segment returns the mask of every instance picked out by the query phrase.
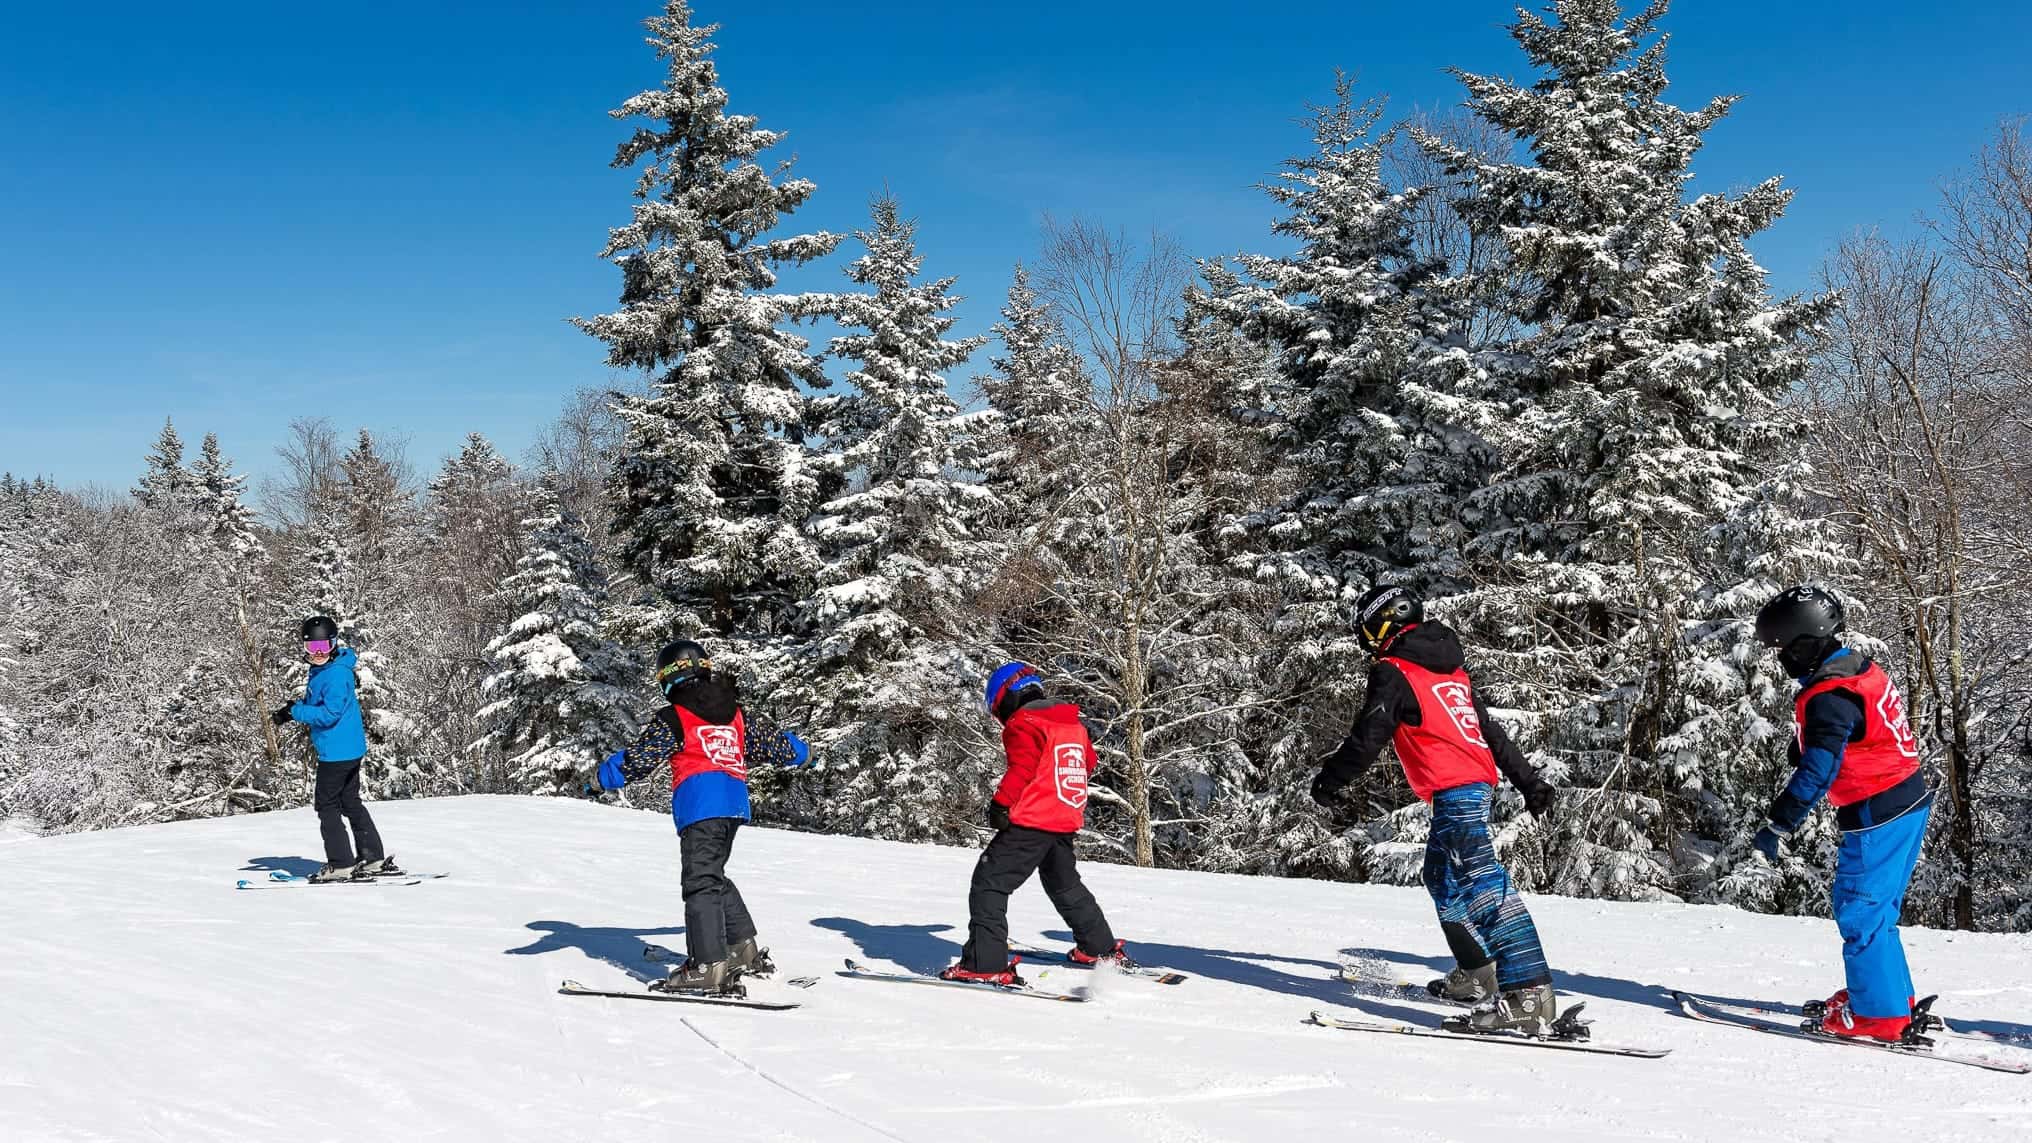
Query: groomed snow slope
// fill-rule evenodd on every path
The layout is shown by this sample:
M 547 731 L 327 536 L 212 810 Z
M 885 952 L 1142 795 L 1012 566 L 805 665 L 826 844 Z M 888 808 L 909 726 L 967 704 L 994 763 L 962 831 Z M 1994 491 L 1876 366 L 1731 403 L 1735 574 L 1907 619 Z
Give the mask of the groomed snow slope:
M 1194 975 L 1179 988 L 1103 978 L 1097 1002 L 1078 1007 L 833 977 L 844 956 L 929 970 L 949 962 L 963 937 L 971 851 L 747 830 L 731 867 L 786 975 L 820 974 L 810 991 L 759 983 L 754 992 L 803 1000 L 798 1012 L 767 1013 L 558 996 L 560 979 L 631 988 L 657 970 L 639 959 L 642 940 L 682 945 L 676 841 L 666 816 L 571 801 L 480 797 L 375 805 L 382 831 L 406 866 L 454 875 L 412 887 L 234 890 L 250 867 L 308 868 L 318 835 L 308 810 L 22 841 L 0 847 L 0 1139 L 11 1140 L 998 1140 L 1021 1141 L 1684 1139 L 2024 1139 L 2032 1129 L 2032 1079 L 1695 1024 L 1669 1012 L 1663 990 L 1676 986 L 1728 997 L 1801 999 L 1839 982 L 1838 942 L 1831 923 L 1705 907 L 1637 906 L 1548 898 L 1531 901 L 1564 990 L 1587 995 L 1599 1040 L 1672 1046 L 1669 1059 L 1649 1061 L 1331 1031 L 1299 1023 L 1348 996 L 1332 978 L 1340 950 L 1374 949 L 1423 979 L 1445 951 L 1420 891 L 1088 866 L 1087 875 L 1117 928 L 1144 958 Z M 1915 931 L 1906 936 L 1923 988 L 1943 993 L 1941 1010 L 1995 1032 L 2032 1036 L 2032 949 L 2024 937 Z M 1013 902 L 1016 938 L 1062 940 L 1061 925 L 1033 882 Z M 1372 1001 L 1371 1011 L 1430 1022 L 1438 1014 Z M 1069 988 L 1091 977 L 1061 969 L 1039 983 Z

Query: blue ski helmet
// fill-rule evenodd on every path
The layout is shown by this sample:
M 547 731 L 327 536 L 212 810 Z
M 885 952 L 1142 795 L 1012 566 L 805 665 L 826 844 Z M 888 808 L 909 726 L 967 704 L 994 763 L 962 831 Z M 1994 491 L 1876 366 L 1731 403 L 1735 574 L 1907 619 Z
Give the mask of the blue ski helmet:
M 1032 686 L 1041 687 L 1042 683 L 1034 668 L 1024 662 L 1010 662 L 996 669 L 988 679 L 985 692 L 985 702 L 991 712 L 996 710 L 1001 701 L 1007 696 Z

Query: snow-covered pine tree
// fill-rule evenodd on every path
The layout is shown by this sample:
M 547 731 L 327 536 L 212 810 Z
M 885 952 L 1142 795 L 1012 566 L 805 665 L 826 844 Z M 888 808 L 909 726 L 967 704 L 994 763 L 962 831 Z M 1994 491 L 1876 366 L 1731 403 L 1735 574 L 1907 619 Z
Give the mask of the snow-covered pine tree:
M 1080 482 L 1077 456 L 1093 398 L 1093 379 L 1051 306 L 1038 297 L 1027 268 L 1018 263 L 994 333 L 1003 343 L 1004 353 L 990 358 L 991 372 L 976 379 L 992 414 L 982 425 L 984 482 L 1001 507 L 1000 520 L 1005 527 L 1012 526 L 1038 505 L 1057 504 Z
M 420 667 L 413 643 L 404 639 L 420 630 L 414 607 L 421 597 L 413 578 L 418 523 L 413 486 L 399 454 L 387 452 L 364 427 L 340 461 L 340 507 L 318 523 L 312 560 L 317 576 L 315 601 L 339 622 L 342 639 L 356 651 L 361 709 L 366 722 L 371 760 L 362 773 L 380 796 L 406 796 L 436 792 L 443 778 L 441 760 L 427 760 L 416 751 L 422 724 L 413 716 L 402 679 L 415 676 L 398 668 L 389 651 L 400 648 L 403 667 Z
M 1350 604 L 1374 582 L 1405 583 L 1431 596 L 1463 587 L 1461 500 L 1494 469 L 1498 458 L 1476 429 L 1491 414 L 1455 390 L 1453 365 L 1466 328 L 1442 263 L 1416 253 L 1412 221 L 1429 189 L 1388 186 L 1384 169 L 1395 135 L 1377 130 L 1385 109 L 1382 100 L 1357 101 L 1350 78 L 1340 74 L 1332 102 L 1313 111 L 1313 150 L 1293 159 L 1265 190 L 1286 212 L 1271 228 L 1297 245 L 1288 255 L 1240 255 L 1241 277 L 1216 264 L 1203 267 L 1210 286 L 1192 296 L 1192 308 L 1226 324 L 1275 358 L 1265 422 L 1278 499 L 1235 522 L 1246 543 L 1236 561 L 1286 602 L 1279 622 L 1261 651 L 1262 672 L 1293 713 L 1269 738 L 1257 785 L 1228 807 L 1248 819 L 1230 830 L 1256 838 L 1265 868 L 1350 873 L 1360 851 L 1333 834 L 1304 793 L 1311 773 L 1348 728 L 1369 662 L 1354 636 Z M 1351 793 L 1366 817 L 1410 801 L 1402 782 L 1380 766 Z
M 146 459 L 146 471 L 132 491 L 133 496 L 145 508 L 166 511 L 183 508 L 190 492 L 190 475 L 184 465 L 185 447 L 171 420 L 167 418 L 156 442 Z
M 492 671 L 479 686 L 486 703 L 478 715 L 488 729 L 488 745 L 507 756 L 513 790 L 536 794 L 571 794 L 604 757 L 633 736 L 640 666 L 601 631 L 602 613 L 607 601 L 607 580 L 581 522 L 560 502 L 551 478 L 546 477 L 530 499 L 531 514 L 523 525 L 526 546 L 513 575 L 502 584 L 502 596 L 517 616 L 485 649 Z
M 805 649 L 777 690 L 779 710 L 796 712 L 818 750 L 834 824 L 855 833 L 909 840 L 956 840 L 972 837 L 991 759 L 974 684 L 988 670 L 987 651 L 963 617 L 981 565 L 978 531 L 991 499 L 970 477 L 976 446 L 945 378 L 989 339 L 981 337 L 950 339 L 953 278 L 920 282 L 914 222 L 902 217 L 893 196 L 874 201 L 871 227 L 857 234 L 867 252 L 847 267 L 848 278 L 869 291 L 836 297 L 836 318 L 845 331 L 831 341 L 830 354 L 853 365 L 844 379 L 852 391 L 821 401 L 819 419 L 841 494 L 819 506 L 809 527 L 823 561 L 802 617 Z
M 254 524 L 254 512 L 241 501 L 249 478 L 233 472 L 231 461 L 223 455 L 216 433 L 207 433 L 202 440 L 199 460 L 189 471 L 190 497 L 198 516 L 198 534 L 210 549 L 226 560 L 257 564 L 266 557 L 264 547 Z
M 1540 761 L 1573 788 L 1555 832 L 1525 855 L 1523 876 L 1545 889 L 1626 897 L 1672 894 L 1708 857 L 1694 841 L 1743 808 L 1711 804 L 1709 792 L 1731 789 L 1730 770 L 1766 751 L 1776 716 L 1772 670 L 1740 638 L 1749 603 L 1776 586 L 1778 570 L 1809 571 L 1823 553 L 1805 545 L 1773 552 L 1762 545 L 1804 539 L 1797 528 L 1767 527 L 1747 546 L 1739 523 L 1768 513 L 1772 501 L 1757 495 L 1784 439 L 1772 407 L 1805 368 L 1797 338 L 1823 312 L 1820 301 L 1772 300 L 1745 241 L 1773 224 L 1790 196 L 1774 178 L 1739 195 L 1686 196 L 1692 156 L 1733 102 L 1731 97 L 1689 113 L 1665 101 L 1663 0 L 1626 20 L 1615 0 L 1558 0 L 1548 18 L 1522 11 L 1511 32 L 1541 76 L 1532 86 L 1460 72 L 1474 113 L 1523 141 L 1530 162 L 1498 162 L 1441 147 L 1441 158 L 1475 183 L 1461 207 L 1478 233 L 1503 244 L 1516 339 L 1473 355 L 1471 382 L 1487 397 L 1530 396 L 1498 439 L 1508 462 L 1502 477 L 1470 499 L 1478 569 L 1487 582 L 1448 611 L 1468 630 L 1484 680 L 1543 719 L 1529 738 Z
M 314 541 L 308 552 L 309 566 L 299 571 L 296 608 L 286 638 L 291 647 L 297 642 L 296 623 L 313 614 L 329 615 L 338 625 L 341 642 L 354 651 L 358 700 L 368 741 L 368 763 L 362 774 L 378 796 L 405 796 L 426 792 L 424 775 L 406 748 L 416 732 L 412 721 L 398 706 L 385 654 L 380 649 L 380 635 L 352 545 L 347 513 L 328 511 L 314 525 Z M 287 667 L 291 696 L 300 696 L 309 670 L 298 654 L 292 656 Z
M 200 686 L 224 679 L 216 697 L 193 696 L 189 705 L 198 706 L 237 695 L 238 704 L 214 713 L 223 727 L 234 727 L 230 790 L 266 791 L 278 788 L 285 778 L 279 735 L 266 715 L 275 706 L 260 618 L 269 602 L 262 597 L 269 554 L 256 530 L 252 511 L 241 501 L 248 477 L 234 473 L 213 432 L 202 439 L 199 461 L 190 469 L 193 546 L 201 571 L 213 589 L 206 601 L 208 627 L 214 635 L 211 660 L 195 666 L 188 679 Z M 258 749 L 267 767 L 257 774 L 246 764 Z
M 405 695 L 408 704 L 434 713 L 421 729 L 420 750 L 434 758 L 467 758 L 454 784 L 459 789 L 502 790 L 512 787 L 501 757 L 490 749 L 484 721 L 478 717 L 490 643 L 514 615 L 501 585 L 515 570 L 522 552 L 521 537 L 526 491 L 505 459 L 483 435 L 474 432 L 427 486 L 421 543 L 408 572 L 422 587 L 430 605 L 410 610 L 408 652 L 438 665 Z
M 803 386 L 823 387 L 828 380 L 805 338 L 781 328 L 785 321 L 823 311 L 825 300 L 773 292 L 779 269 L 829 254 L 840 239 L 827 233 L 772 237 L 772 232 L 813 194 L 813 183 L 766 170 L 756 157 L 782 139 L 748 116 L 731 115 L 710 56 L 715 26 L 693 27 L 689 3 L 669 0 L 663 16 L 649 20 L 649 42 L 669 66 L 663 86 L 633 96 L 612 115 L 643 122 L 619 149 L 613 166 L 640 169 L 631 222 L 612 230 L 604 252 L 622 271 L 621 310 L 575 322 L 607 344 L 609 365 L 653 374 L 647 394 L 620 398 L 616 407 L 627 423 L 626 442 L 611 482 L 621 560 L 649 592 L 661 624 L 634 613 L 633 628 L 705 638 L 723 664 L 741 666 L 778 634 L 808 589 L 820 562 L 801 524 L 825 494 L 804 436 L 809 415 Z

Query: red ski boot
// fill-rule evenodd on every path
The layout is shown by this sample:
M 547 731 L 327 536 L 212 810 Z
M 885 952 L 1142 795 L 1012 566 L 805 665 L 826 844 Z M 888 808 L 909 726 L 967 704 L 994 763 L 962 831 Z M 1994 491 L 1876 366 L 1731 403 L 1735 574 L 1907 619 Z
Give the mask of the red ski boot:
M 1111 950 L 1097 956 L 1089 955 L 1076 946 L 1067 953 L 1068 959 L 1073 964 L 1091 967 L 1106 962 L 1120 968 L 1137 968 L 1137 964 L 1124 951 L 1124 941 L 1118 939 Z
M 1012 956 L 1006 968 L 998 972 L 984 972 L 973 970 L 959 962 L 938 973 L 940 979 L 950 981 L 986 984 L 1008 987 L 1026 987 L 1026 982 L 1016 973 L 1020 958 Z
M 1850 1009 L 1848 989 L 1839 991 L 1820 1006 L 1819 1030 L 1825 1034 L 1847 1038 L 1869 1039 L 1889 1043 L 1905 1043 L 1912 1020 L 1911 1015 L 1872 1017 L 1856 1014 Z

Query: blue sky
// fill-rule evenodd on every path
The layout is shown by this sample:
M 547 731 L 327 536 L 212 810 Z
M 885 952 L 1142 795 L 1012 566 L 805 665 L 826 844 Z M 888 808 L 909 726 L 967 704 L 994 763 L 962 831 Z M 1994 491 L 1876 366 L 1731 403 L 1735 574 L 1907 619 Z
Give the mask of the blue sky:
M 611 384 L 599 346 L 563 319 L 612 307 L 619 275 L 596 257 L 608 227 L 626 218 L 630 176 L 606 168 L 623 128 L 604 112 L 662 75 L 640 32 L 656 2 L 279 4 L 211 1 L 194 5 L 9 3 L 0 70 L 0 469 L 125 486 L 166 414 L 191 442 L 213 429 L 243 468 L 265 473 L 291 418 L 312 414 L 405 437 L 426 469 L 475 429 L 518 456 L 576 386 Z M 960 276 L 961 332 L 984 332 L 1046 212 L 1169 231 L 1200 255 L 1268 246 L 1272 206 L 1252 186 L 1307 143 L 1296 117 L 1329 94 L 1336 65 L 1404 111 L 1459 102 L 1447 65 L 1517 76 L 1523 60 L 1503 30 L 1512 7 L 1480 0 L 1392 2 L 981 4 L 698 1 L 700 17 L 723 23 L 717 59 L 734 108 L 780 131 L 819 191 L 798 224 L 850 231 L 885 183 L 918 220 L 928 273 Z M 1727 190 L 1782 172 L 1800 194 L 1786 219 L 1756 247 L 1781 290 L 1806 288 L 1828 246 L 1859 226 L 1903 232 L 2003 115 L 2032 113 L 2032 5 L 1966 2 L 1682 0 L 1668 19 L 1674 99 L 1691 106 L 1723 92 L 1746 97 L 1700 157 L 1697 190 Z

